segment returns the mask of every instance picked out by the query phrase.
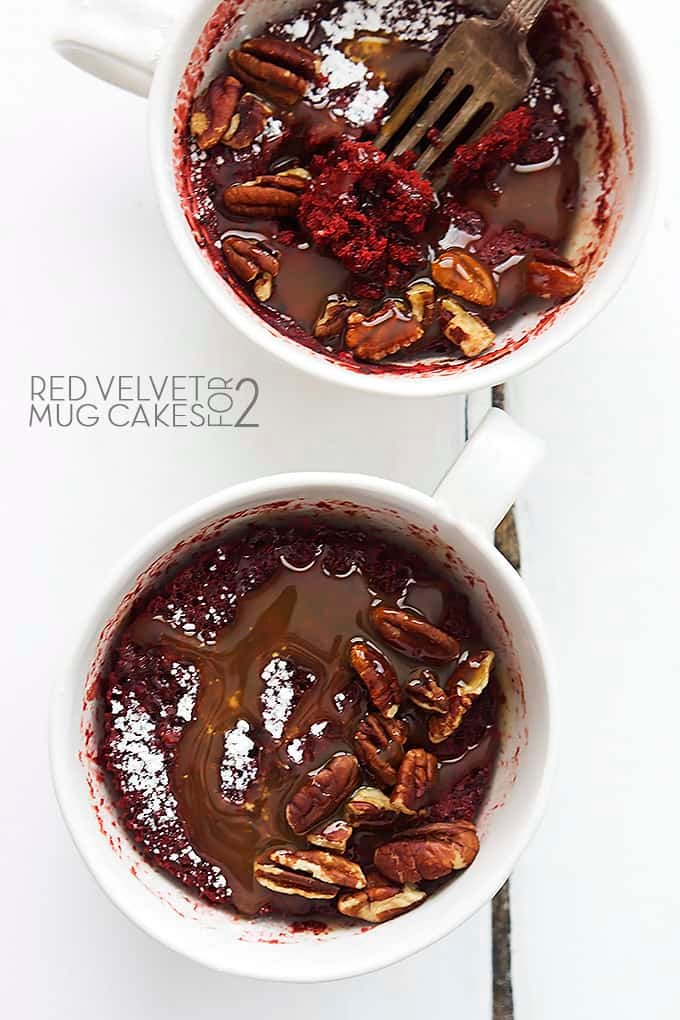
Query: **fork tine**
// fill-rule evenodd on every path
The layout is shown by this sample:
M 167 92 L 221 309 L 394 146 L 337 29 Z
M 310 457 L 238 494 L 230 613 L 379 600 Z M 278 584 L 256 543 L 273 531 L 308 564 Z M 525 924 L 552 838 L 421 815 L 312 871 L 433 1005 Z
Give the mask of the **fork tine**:
M 421 154 L 414 167 L 421 173 L 425 173 L 429 168 L 455 139 L 462 130 L 480 111 L 485 105 L 490 104 L 490 108 L 487 114 L 468 141 L 473 143 L 483 131 L 491 115 L 496 120 L 513 108 L 515 100 L 483 81 L 476 88 L 470 99 L 442 132 L 436 144 L 430 146 Z M 473 103 L 476 94 L 480 94 L 480 99 Z
M 439 119 L 460 94 L 465 85 L 465 79 L 459 79 L 457 74 L 428 106 L 421 116 L 395 148 L 392 156 L 396 156 L 413 148 L 420 142 L 427 131 L 436 124 Z M 456 117 L 465 111 L 471 97 L 467 97 Z M 458 84 L 459 80 L 462 84 Z
M 485 103 L 473 103 L 474 95 L 470 98 L 445 128 L 436 144 L 431 144 L 421 155 L 415 163 L 415 167 L 421 174 L 425 173 L 440 156 L 463 129 L 482 109 Z M 487 117 L 492 111 L 491 109 Z
M 402 126 L 441 75 L 447 69 L 441 62 L 435 61 L 423 77 L 415 82 L 388 118 L 387 122 L 383 125 L 374 143 L 378 149 L 383 149 L 392 137 Z

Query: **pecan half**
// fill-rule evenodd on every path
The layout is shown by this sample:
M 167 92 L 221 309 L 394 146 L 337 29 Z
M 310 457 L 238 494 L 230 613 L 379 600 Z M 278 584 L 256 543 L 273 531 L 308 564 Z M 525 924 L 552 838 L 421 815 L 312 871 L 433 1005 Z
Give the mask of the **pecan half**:
M 428 281 L 422 280 L 411 283 L 406 292 L 406 297 L 413 318 L 424 326 L 429 325 L 433 320 L 436 308 L 435 287 Z
M 316 338 L 324 340 L 340 335 L 345 326 L 348 317 L 357 302 L 349 299 L 331 296 L 328 300 L 323 311 L 315 323 L 313 333 Z
M 459 642 L 453 637 L 435 626 L 422 617 L 403 609 L 392 608 L 382 605 L 371 608 L 369 614 L 372 624 L 376 631 L 384 640 L 409 657 L 437 663 L 451 661 L 457 657 L 460 651 Z
M 497 287 L 492 274 L 486 266 L 464 249 L 452 248 L 443 252 L 433 261 L 431 269 L 433 278 L 440 287 L 474 304 L 486 307 L 492 307 L 497 301 Z
M 268 36 L 262 36 L 245 41 L 239 50 L 230 51 L 229 58 L 232 69 L 245 85 L 267 98 L 286 106 L 292 106 L 304 96 L 310 82 L 316 78 L 320 69 L 320 60 L 311 50 L 297 43 Z
M 354 793 L 345 806 L 345 818 L 355 827 L 378 828 L 390 825 L 396 820 L 398 812 L 388 797 L 381 790 L 371 787 L 362 787 Z
M 284 848 L 269 851 L 269 860 L 275 864 L 294 872 L 308 875 L 320 882 L 353 889 L 363 889 L 366 885 L 366 878 L 359 865 L 339 855 L 322 850 L 301 850 Z
M 365 890 L 340 895 L 336 904 L 340 914 L 376 924 L 391 920 L 412 909 L 426 898 L 426 893 L 411 884 L 400 886 L 389 884 L 382 878 L 374 884 L 370 884 Z
M 245 92 L 241 98 L 227 130 L 222 140 L 230 149 L 241 150 L 249 147 L 255 139 L 259 137 L 272 113 L 272 108 L 250 92 Z
M 347 327 L 345 337 L 345 345 L 357 358 L 372 362 L 378 362 L 389 356 L 407 348 L 419 340 L 423 333 L 423 328 L 414 317 L 407 313 L 401 303 L 389 299 L 382 307 L 368 317 L 358 311 L 351 312 L 347 319 Z
M 378 848 L 374 856 L 374 864 L 388 879 L 400 883 L 416 883 L 423 880 L 433 880 L 444 877 L 452 871 L 468 867 L 477 855 L 479 843 L 475 827 L 471 822 L 461 820 L 456 822 L 427 825 L 408 830 L 400 834 L 399 838 Z
M 467 311 L 457 302 L 450 298 L 445 298 L 441 301 L 440 310 L 440 322 L 443 334 L 450 342 L 460 347 L 461 351 L 468 357 L 475 357 L 492 346 L 495 340 L 495 333 L 477 316 Z
M 559 263 L 546 263 L 535 260 L 531 260 L 526 267 L 526 277 L 527 289 L 530 294 L 543 298 L 554 299 L 563 299 L 573 296 L 583 287 L 583 278 L 577 271 L 570 267 Z
M 389 719 L 379 715 L 369 714 L 362 720 L 357 729 L 354 740 L 354 746 L 358 758 L 384 786 L 393 787 L 397 778 L 397 769 L 404 755 L 404 748 L 408 735 L 408 729 L 405 723 L 394 718 Z
M 224 203 L 227 211 L 234 215 L 252 218 L 280 218 L 293 217 L 296 213 L 302 192 L 307 188 L 311 175 L 303 168 L 292 168 L 276 174 L 261 175 L 250 181 L 231 185 L 224 193 Z
M 330 816 L 356 788 L 359 778 L 359 764 L 353 755 L 340 753 L 331 758 L 324 767 L 307 777 L 288 803 L 285 814 L 289 825 L 296 834 L 305 833 Z
M 391 803 L 394 809 L 404 814 L 415 815 L 431 801 L 437 777 L 438 763 L 434 756 L 421 748 L 415 748 L 407 751 L 399 768 L 396 785 L 391 797 Z
M 263 860 L 257 860 L 254 865 L 253 873 L 256 881 L 265 888 L 278 893 L 288 895 L 297 895 L 307 899 L 320 900 L 332 900 L 339 891 L 339 887 L 316 880 L 308 875 L 296 873 Z
M 323 848 L 336 851 L 343 854 L 352 835 L 352 828 L 347 822 L 342 819 L 337 819 L 328 823 L 320 829 L 307 834 L 307 839 L 310 844 Z
M 241 94 L 241 83 L 234 77 L 222 75 L 214 79 L 203 93 L 197 97 L 193 104 L 190 122 L 190 132 L 197 137 L 198 146 L 204 150 L 208 149 L 219 143 L 229 128 Z
M 389 718 L 397 714 L 401 700 L 401 689 L 392 666 L 382 652 L 363 641 L 357 641 L 351 644 L 350 653 L 350 663 L 362 681 L 367 690 L 372 702 L 381 714 Z
M 446 715 L 430 719 L 428 723 L 428 737 L 432 743 L 441 743 L 455 732 L 472 703 L 487 686 L 495 657 L 493 651 L 483 651 L 468 656 L 455 670 L 449 682 L 448 707 Z
M 280 259 L 278 253 L 271 251 L 259 240 L 233 235 L 229 235 L 222 240 L 222 252 L 224 260 L 231 270 L 243 281 L 250 284 L 256 296 L 262 301 L 268 300 L 272 292 L 274 277 L 279 273 Z
M 446 692 L 440 687 L 434 674 L 431 670 L 425 668 L 417 672 L 409 681 L 405 690 L 406 694 L 414 704 L 427 712 L 446 714 L 448 710 L 448 698 Z

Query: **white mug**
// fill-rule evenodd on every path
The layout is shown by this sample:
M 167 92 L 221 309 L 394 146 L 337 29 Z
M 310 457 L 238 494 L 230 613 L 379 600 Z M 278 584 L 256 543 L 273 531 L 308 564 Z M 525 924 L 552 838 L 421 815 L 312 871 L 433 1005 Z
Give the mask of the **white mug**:
M 292 981 L 319 981 L 358 975 L 395 962 L 445 936 L 491 899 L 509 875 L 536 826 L 544 806 L 554 750 L 554 713 L 551 664 L 542 622 L 521 578 L 492 545 L 490 537 L 542 452 L 543 444 L 516 425 L 503 411 L 492 409 L 432 498 L 397 483 L 367 476 L 329 473 L 280 475 L 237 485 L 193 505 L 158 526 L 120 563 L 97 600 L 77 651 L 53 690 L 50 724 L 51 763 L 58 800 L 75 843 L 99 883 L 118 907 L 145 931 L 174 950 L 215 969 L 251 977 Z M 496 655 L 504 698 L 497 765 L 478 820 L 481 848 L 471 868 L 430 896 L 412 912 L 371 929 L 339 925 L 322 935 L 290 929 L 281 920 L 244 918 L 194 898 L 185 889 L 142 859 L 116 819 L 114 797 L 96 761 L 102 710 L 98 681 L 107 652 L 131 604 L 172 562 L 180 549 L 232 531 L 266 513 L 273 503 L 280 514 L 284 505 L 310 513 L 345 515 L 352 525 L 373 522 L 426 551 L 466 593 Z
M 494 385 L 530 368 L 580 332 L 618 291 L 639 249 L 653 198 L 656 149 L 652 131 L 653 111 L 635 51 L 635 33 L 614 0 L 573 0 L 587 28 L 572 31 L 566 90 L 573 117 L 588 126 L 580 147 L 582 199 L 566 255 L 585 268 L 585 286 L 578 295 L 557 309 L 527 312 L 515 324 L 500 331 L 493 351 L 469 362 L 437 359 L 424 370 L 364 372 L 297 343 L 263 321 L 219 275 L 191 232 L 176 184 L 173 144 L 176 120 L 202 86 L 224 63 L 224 51 L 261 28 L 265 22 L 308 5 L 300 0 L 186 0 L 186 14 L 174 23 L 165 11 L 178 0 L 70 0 L 66 16 L 55 32 L 55 46 L 68 60 L 106 80 L 141 95 L 149 94 L 149 137 L 152 166 L 162 211 L 172 239 L 192 276 L 228 322 L 252 340 L 284 360 L 323 379 L 374 393 L 422 396 L 467 392 Z M 611 164 L 604 180 L 598 176 L 604 167 L 582 81 L 583 61 L 602 90 L 599 101 L 611 126 Z M 594 218 L 601 201 L 611 208 L 605 227 L 595 229 Z

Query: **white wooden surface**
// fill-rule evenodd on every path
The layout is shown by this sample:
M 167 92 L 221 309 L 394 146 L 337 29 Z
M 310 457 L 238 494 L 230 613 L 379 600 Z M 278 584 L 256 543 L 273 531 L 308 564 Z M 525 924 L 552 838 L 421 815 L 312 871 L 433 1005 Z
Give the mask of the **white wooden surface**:
M 335 986 L 283 988 L 214 975 L 163 950 L 121 917 L 87 875 L 62 826 L 50 788 L 45 745 L 46 700 L 53 673 L 61 669 L 99 579 L 134 539 L 173 510 L 232 481 L 290 468 L 335 468 L 379 473 L 431 491 L 461 442 L 463 407 L 454 400 L 386 402 L 333 390 L 286 370 L 230 332 L 199 295 L 168 245 L 153 196 L 145 149 L 144 103 L 86 78 L 51 55 L 45 37 L 54 8 L 49 0 L 4 0 L 0 56 L 2 134 L 0 168 L 2 323 L 3 526 L 6 536 L 2 591 L 4 680 L 1 686 L 3 825 L 0 858 L 4 887 L 0 953 L 4 1016 L 39 1020 L 135 1017 L 170 1020 L 237 1015 L 240 1009 L 290 1018 L 320 1013 L 329 1019 L 368 1015 L 490 1018 L 488 911 L 422 956 L 382 973 Z M 563 720 L 559 775 L 546 821 L 513 878 L 514 976 L 518 1020 L 590 1020 L 595 1016 L 678 1018 L 678 983 L 676 755 L 680 655 L 674 643 L 679 605 L 677 525 L 680 413 L 674 393 L 680 353 L 676 311 L 678 203 L 677 54 L 680 50 L 680 15 L 669 0 L 657 2 L 655 25 L 641 25 L 638 6 L 624 0 L 650 56 L 666 118 L 668 150 L 659 206 L 636 272 L 614 304 L 571 346 L 509 387 L 510 410 L 550 442 L 550 454 L 519 506 L 526 578 L 546 616 L 557 650 Z M 249 374 L 260 380 L 259 430 L 28 430 L 29 375 L 97 373 Z

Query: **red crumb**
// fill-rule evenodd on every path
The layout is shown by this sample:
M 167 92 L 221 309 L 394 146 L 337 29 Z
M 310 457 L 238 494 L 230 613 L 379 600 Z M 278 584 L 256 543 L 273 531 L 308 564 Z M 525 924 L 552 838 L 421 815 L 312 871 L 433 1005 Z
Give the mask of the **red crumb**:
M 514 256 L 528 254 L 540 251 L 544 254 L 550 254 L 554 248 L 546 238 L 525 232 L 519 225 L 511 225 L 497 231 L 488 231 L 482 239 L 476 242 L 472 249 L 477 257 L 481 259 L 489 268 L 495 268 Z
M 328 153 L 314 157 L 311 164 L 313 183 L 300 200 L 299 221 L 319 248 L 332 254 L 356 277 L 354 292 L 378 298 L 386 286 L 401 284 L 404 272 L 425 260 L 424 248 L 412 239 L 415 234 L 422 232 L 434 203 L 431 185 L 410 167 L 411 159 L 390 160 L 371 143 L 345 139 Z
M 522 106 L 505 114 L 479 140 L 458 147 L 452 160 L 449 187 L 459 187 L 470 179 L 502 165 L 511 162 L 528 139 L 534 120 L 534 115 L 528 107 Z
M 474 821 L 478 813 L 490 779 L 491 766 L 490 765 L 471 772 L 446 795 L 430 809 L 428 821 L 450 821 L 464 819 L 470 821 Z
M 453 227 L 468 234 L 472 237 L 482 237 L 488 228 L 483 216 L 477 211 L 462 205 L 454 196 L 446 196 L 442 205 L 442 213 L 450 222 Z
M 277 242 L 285 246 L 293 245 L 299 243 L 300 238 L 297 232 L 291 229 L 280 230 L 276 236 Z
M 330 930 L 327 923 L 317 920 L 301 920 L 290 923 L 290 932 L 294 934 L 299 933 L 310 933 L 318 936 L 329 933 Z

